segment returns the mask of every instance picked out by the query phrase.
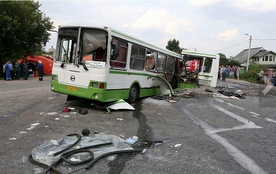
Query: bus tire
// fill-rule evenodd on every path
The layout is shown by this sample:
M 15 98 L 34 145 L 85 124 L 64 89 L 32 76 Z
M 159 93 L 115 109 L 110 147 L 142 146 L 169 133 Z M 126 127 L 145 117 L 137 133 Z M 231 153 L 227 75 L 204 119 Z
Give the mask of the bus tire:
M 131 86 L 129 91 L 129 95 L 128 102 L 131 103 L 135 103 L 136 101 L 139 97 L 139 88 L 137 84 L 135 84 Z

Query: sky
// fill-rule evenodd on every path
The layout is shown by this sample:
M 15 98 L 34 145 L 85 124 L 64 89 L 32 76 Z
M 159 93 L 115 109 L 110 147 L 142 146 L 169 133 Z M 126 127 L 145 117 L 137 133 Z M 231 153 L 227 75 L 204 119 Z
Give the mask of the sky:
M 229 57 L 233 57 L 243 50 L 249 48 L 249 42 L 250 34 L 252 37 L 251 48 L 262 47 L 267 50 L 276 52 L 276 15 L 276 0 L 61 0 L 39 0 L 41 5 L 40 10 L 53 21 L 56 30 L 61 26 L 67 25 L 102 26 L 108 26 L 139 39 L 162 48 L 166 48 L 168 41 L 174 39 L 179 40 L 179 47 L 199 52 L 212 53 L 222 53 Z M 57 33 L 51 32 L 51 39 L 46 46 L 46 50 L 53 46 L 55 49 L 56 43 Z

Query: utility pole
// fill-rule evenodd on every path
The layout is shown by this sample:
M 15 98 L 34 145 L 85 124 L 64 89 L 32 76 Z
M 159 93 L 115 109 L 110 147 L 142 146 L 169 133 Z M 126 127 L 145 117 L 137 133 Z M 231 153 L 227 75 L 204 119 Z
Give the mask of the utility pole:
M 249 67 L 250 51 L 251 47 L 252 35 L 246 34 L 244 34 L 250 36 L 249 39 L 249 47 L 248 51 L 247 62 L 246 71 L 248 71 Z

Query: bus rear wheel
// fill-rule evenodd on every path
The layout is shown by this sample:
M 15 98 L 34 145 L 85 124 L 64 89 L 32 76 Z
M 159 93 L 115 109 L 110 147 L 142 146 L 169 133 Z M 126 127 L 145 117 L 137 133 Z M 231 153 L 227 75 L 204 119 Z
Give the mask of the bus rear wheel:
M 139 88 L 137 84 L 135 84 L 131 86 L 129 93 L 129 100 L 128 98 L 129 103 L 135 103 L 136 101 L 139 97 Z

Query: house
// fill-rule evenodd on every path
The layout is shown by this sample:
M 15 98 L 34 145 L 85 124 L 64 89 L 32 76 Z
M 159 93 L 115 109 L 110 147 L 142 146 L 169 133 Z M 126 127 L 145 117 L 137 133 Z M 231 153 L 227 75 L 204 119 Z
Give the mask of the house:
M 272 51 L 268 51 L 261 47 L 256 47 L 258 48 L 251 48 L 250 51 L 249 61 L 249 65 L 253 63 L 254 64 L 258 64 L 266 66 L 268 68 L 276 68 L 276 53 Z M 242 51 L 233 58 L 233 60 L 239 61 L 238 62 L 242 64 L 240 65 L 245 67 L 247 66 L 248 50 L 249 49 L 245 49 Z

